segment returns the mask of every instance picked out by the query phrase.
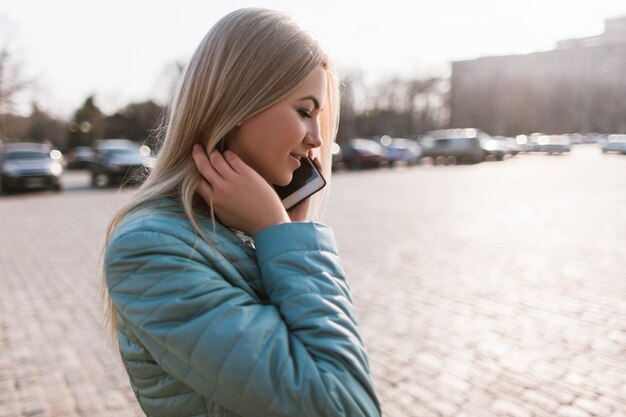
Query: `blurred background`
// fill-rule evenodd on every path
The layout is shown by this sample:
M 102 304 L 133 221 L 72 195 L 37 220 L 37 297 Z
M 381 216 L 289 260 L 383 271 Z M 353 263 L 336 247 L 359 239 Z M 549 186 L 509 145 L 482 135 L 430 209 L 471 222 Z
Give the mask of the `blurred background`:
M 333 227 L 351 285 L 376 384 L 385 415 L 457 417 L 626 417 L 626 261 L 622 243 L 626 230 L 626 4 L 622 1 L 506 1 L 370 2 L 317 0 L 314 4 L 279 1 L 122 1 L 94 2 L 23 0 L 0 3 L 0 416 L 142 416 L 103 322 L 99 263 L 105 228 L 113 212 L 129 199 L 159 156 L 154 131 L 188 59 L 207 30 L 226 13 L 244 6 L 270 7 L 287 12 L 316 37 L 336 62 L 342 81 L 341 123 L 333 154 L 333 180 L 325 221 Z
M 208 28 L 228 11 L 245 6 L 273 7 L 291 14 L 324 45 L 335 59 L 344 84 L 339 144 L 349 138 L 387 135 L 415 139 L 427 131 L 444 128 L 478 128 L 491 135 L 514 137 L 521 134 L 622 133 L 626 130 L 622 116 L 626 110 L 623 70 L 625 57 L 626 11 L 619 1 L 584 2 L 575 5 L 565 1 L 541 2 L 509 2 L 481 1 L 470 4 L 448 0 L 425 5 L 400 1 L 380 2 L 316 2 L 315 6 L 302 6 L 284 1 L 187 2 L 179 4 L 169 1 L 93 4 L 64 0 L 53 5 L 43 1 L 27 0 L 5 4 L 0 11 L 0 54 L 2 74 L 0 89 L 0 137 L 5 141 L 48 141 L 65 154 L 77 146 L 91 146 L 94 140 L 106 138 L 126 138 L 143 144 L 170 97 L 180 72 Z

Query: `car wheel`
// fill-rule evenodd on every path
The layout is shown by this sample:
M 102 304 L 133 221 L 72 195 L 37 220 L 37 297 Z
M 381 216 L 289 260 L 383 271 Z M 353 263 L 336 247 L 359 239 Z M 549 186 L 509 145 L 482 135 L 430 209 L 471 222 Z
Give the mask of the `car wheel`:
M 448 156 L 445 161 L 445 165 L 457 165 L 457 158 L 454 156 Z

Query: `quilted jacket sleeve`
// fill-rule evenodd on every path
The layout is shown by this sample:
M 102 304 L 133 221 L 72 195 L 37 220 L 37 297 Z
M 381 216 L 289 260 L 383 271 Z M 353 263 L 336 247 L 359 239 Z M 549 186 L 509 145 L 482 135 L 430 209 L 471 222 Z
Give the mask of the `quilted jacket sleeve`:
M 380 410 L 369 374 L 367 359 L 355 320 L 355 313 L 330 229 L 315 223 L 290 223 L 267 228 L 255 236 L 258 263 L 270 304 L 260 304 L 244 291 L 229 284 L 189 242 L 164 230 L 142 229 L 116 234 L 106 250 L 105 265 L 109 292 L 124 321 L 164 370 L 190 386 L 202 395 L 242 416 L 355 416 L 379 417 Z

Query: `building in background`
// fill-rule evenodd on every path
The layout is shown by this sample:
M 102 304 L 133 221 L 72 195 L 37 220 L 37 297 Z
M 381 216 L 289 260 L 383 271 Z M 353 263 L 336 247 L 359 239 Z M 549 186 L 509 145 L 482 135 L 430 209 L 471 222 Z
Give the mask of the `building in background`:
M 476 127 L 495 135 L 512 135 L 536 132 L 553 133 L 589 132 L 610 133 L 626 133 L 626 16 L 606 20 L 604 33 L 593 37 L 559 41 L 555 50 L 520 55 L 489 57 L 452 63 L 450 107 L 450 127 Z

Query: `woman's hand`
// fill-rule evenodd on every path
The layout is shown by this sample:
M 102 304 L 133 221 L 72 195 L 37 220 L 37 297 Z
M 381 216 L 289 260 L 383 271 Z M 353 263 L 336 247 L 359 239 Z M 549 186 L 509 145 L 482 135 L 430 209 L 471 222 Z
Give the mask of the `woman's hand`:
M 195 145 L 192 154 L 198 170 L 204 178 L 199 185 L 197 191 L 208 204 L 213 206 L 214 213 L 225 226 L 240 230 L 253 236 L 261 230 L 273 225 L 291 221 L 279 198 L 273 189 L 259 174 L 246 164 L 232 151 L 225 151 L 223 155 L 214 150 L 208 158 L 203 146 Z

